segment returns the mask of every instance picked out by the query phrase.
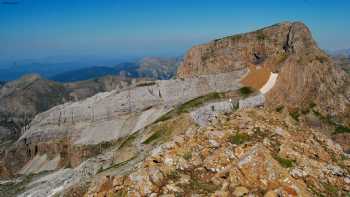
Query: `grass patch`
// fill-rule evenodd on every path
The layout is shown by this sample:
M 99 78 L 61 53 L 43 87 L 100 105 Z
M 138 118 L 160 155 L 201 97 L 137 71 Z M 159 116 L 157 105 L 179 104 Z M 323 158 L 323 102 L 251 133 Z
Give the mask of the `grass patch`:
M 189 160 L 192 158 L 192 152 L 188 151 L 189 152 L 185 152 L 183 155 L 183 158 L 188 161 Z
M 154 141 L 160 138 L 161 138 L 163 130 L 162 132 L 162 130 L 158 130 L 156 131 L 148 138 L 142 143 L 145 144 L 150 144 Z
M 275 156 L 275 159 L 279 162 L 282 167 L 286 168 L 290 168 L 294 166 L 295 161 L 293 160 L 291 160 L 277 156 Z
M 338 192 L 338 188 L 332 185 L 328 184 L 323 184 L 323 186 L 327 193 L 332 195 L 336 195 Z
M 245 142 L 249 140 L 249 135 L 248 135 L 244 133 L 239 133 L 235 134 L 229 137 L 229 142 L 233 144 L 239 145 L 244 143 Z
M 135 156 L 131 158 L 122 162 L 115 164 L 107 168 L 103 169 L 102 165 L 98 171 L 98 173 L 104 172 L 113 168 L 118 168 L 126 164 L 130 161 L 136 158 L 136 156 Z
M 221 99 L 224 98 L 224 93 L 220 93 L 214 92 L 212 93 L 210 93 L 204 96 L 199 97 L 189 101 L 183 104 L 178 108 L 178 112 L 180 113 L 184 113 L 189 112 L 193 109 L 201 106 L 207 102 L 213 100 Z
M 204 96 L 199 97 L 191 100 L 181 105 L 175 109 L 167 113 L 156 120 L 155 123 L 165 121 L 170 119 L 173 117 L 183 113 L 187 113 L 194 109 L 199 107 L 205 104 L 206 102 L 214 100 L 221 99 L 225 97 L 225 93 L 224 93 L 212 92 L 214 93 L 210 93 Z
M 220 187 L 210 183 L 206 183 L 196 179 L 192 179 L 190 183 L 191 188 L 196 191 L 202 191 L 208 193 L 212 193 L 219 189 Z
M 133 134 L 128 136 L 121 144 L 118 149 L 120 149 L 126 146 L 131 144 L 136 138 L 137 132 L 136 132 Z
M 279 54 L 277 58 L 277 62 L 276 63 L 277 65 L 282 63 L 288 58 L 288 54 L 284 52 L 280 54 Z
M 346 133 L 350 133 L 350 128 L 341 124 L 337 123 L 333 120 L 332 119 L 332 118 L 328 116 L 326 117 L 322 115 L 322 114 L 317 111 L 313 109 L 312 110 L 312 111 L 314 114 L 316 116 L 323 122 L 334 126 L 334 130 L 333 134 Z
M 345 133 L 350 133 L 350 128 L 342 125 L 337 125 L 335 128 L 334 134 Z
M 143 144 L 150 144 L 157 140 L 166 138 L 166 137 L 170 136 L 172 131 L 169 127 L 164 124 L 160 123 L 160 125 L 159 125 L 154 129 L 153 134 L 144 141 Z
M 168 175 L 167 173 L 167 178 L 171 180 L 178 180 L 180 178 L 180 174 L 175 170 L 171 171 Z
M 239 92 L 242 97 L 246 97 L 253 93 L 254 92 L 252 88 L 248 87 L 243 87 L 239 89 Z
M 115 193 L 115 197 L 127 197 L 128 196 L 128 192 L 127 191 L 123 189 L 124 190 L 120 190 Z
M 242 35 L 240 34 L 236 34 L 238 35 L 233 35 L 224 37 L 219 39 L 215 39 L 214 42 L 218 42 L 223 40 L 226 39 L 230 39 L 234 41 L 237 41 L 242 38 Z
M 256 32 L 256 37 L 258 41 L 262 41 L 266 39 L 267 38 L 265 34 L 264 34 L 262 30 L 260 30 Z
M 136 87 L 140 87 L 149 86 L 155 85 L 157 83 L 154 81 L 148 81 L 144 82 L 141 82 L 137 84 L 136 83 Z
M 299 122 L 299 119 L 300 115 L 298 110 L 296 111 L 289 112 L 289 114 L 295 121 Z
M 285 106 L 280 106 L 276 108 L 275 111 L 279 113 L 281 113 L 283 111 L 284 107 Z

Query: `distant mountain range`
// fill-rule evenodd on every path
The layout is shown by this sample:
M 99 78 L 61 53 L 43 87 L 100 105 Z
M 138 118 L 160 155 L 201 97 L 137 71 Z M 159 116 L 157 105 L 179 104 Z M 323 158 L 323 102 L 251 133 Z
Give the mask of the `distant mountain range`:
M 336 57 L 341 57 L 339 56 L 350 58 L 350 48 L 348 49 L 344 49 L 332 51 L 329 52 L 330 55 Z
M 93 66 L 87 67 L 80 64 L 76 65 L 75 63 L 61 63 L 45 65 L 38 63 L 33 63 L 23 66 L 14 66 L 0 69 L 0 81 L 9 81 L 17 79 L 24 75 L 34 73 L 38 74 L 50 80 L 61 82 L 71 82 L 92 79 L 108 75 L 115 75 L 126 76 L 136 78 L 143 77 L 155 79 L 168 79 L 174 76 L 182 58 L 166 58 L 148 57 L 138 60 L 129 62 L 119 63 L 113 66 Z
M 335 61 L 335 63 L 339 66 L 349 74 L 350 74 L 350 49 L 342 49 L 344 50 L 339 50 L 331 52 L 329 52 L 329 53 Z

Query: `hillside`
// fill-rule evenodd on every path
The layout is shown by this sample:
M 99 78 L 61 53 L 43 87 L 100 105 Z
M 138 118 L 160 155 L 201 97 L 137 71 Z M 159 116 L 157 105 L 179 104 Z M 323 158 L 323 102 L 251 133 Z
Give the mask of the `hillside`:
M 9 139 L 13 140 L 18 138 L 29 126 L 30 121 L 39 113 L 47 110 L 55 106 L 66 102 L 82 100 L 96 94 L 96 93 L 126 88 L 134 82 L 145 80 L 141 78 L 135 80 L 126 77 L 112 76 L 107 76 L 90 80 L 81 81 L 70 83 L 60 83 L 48 80 L 38 75 L 26 75 L 19 79 L 6 83 L 2 88 L 0 85 L 0 145 L 4 142 Z

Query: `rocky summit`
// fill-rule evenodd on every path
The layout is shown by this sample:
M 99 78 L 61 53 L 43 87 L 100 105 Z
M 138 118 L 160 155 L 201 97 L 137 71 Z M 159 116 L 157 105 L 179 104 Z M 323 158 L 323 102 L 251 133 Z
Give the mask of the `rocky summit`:
M 177 72 L 177 78 L 166 80 L 151 80 L 111 79 L 65 84 L 64 88 L 75 89 L 68 95 L 76 99 L 56 106 L 49 107 L 33 117 L 26 125 L 18 139 L 0 152 L 0 196 L 77 196 L 94 197 L 117 196 L 214 196 L 348 196 L 350 191 L 350 85 L 349 76 L 341 69 L 317 46 L 308 28 L 301 22 L 284 22 L 249 33 L 226 37 L 191 48 Z M 92 96 L 96 83 L 106 91 Z M 167 77 L 173 70 L 167 67 L 168 72 L 156 72 Z M 144 70 L 149 70 L 147 63 Z
M 283 106 L 299 112 L 311 105 L 316 104 L 323 115 L 350 124 L 350 82 L 349 77 L 344 71 L 337 67 L 331 58 L 319 48 L 313 39 L 309 29 L 303 23 L 297 22 L 284 22 L 249 33 L 236 35 L 218 39 L 206 44 L 193 47 L 187 54 L 183 63 L 178 70 L 178 77 L 183 78 L 200 75 L 227 72 L 244 69 L 248 68 L 250 72 L 242 79 L 242 83 L 255 88 L 260 89 L 269 79 L 271 73 L 277 73 L 278 77 L 275 85 L 271 91 L 266 95 L 267 105 L 274 107 L 279 106 Z

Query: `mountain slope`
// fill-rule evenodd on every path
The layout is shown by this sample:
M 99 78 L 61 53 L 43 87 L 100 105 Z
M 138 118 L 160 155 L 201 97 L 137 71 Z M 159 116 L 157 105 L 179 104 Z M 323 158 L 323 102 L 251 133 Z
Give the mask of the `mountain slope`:
M 323 115 L 344 123 L 350 126 L 350 83 L 349 76 L 335 65 L 331 58 L 320 49 L 317 46 L 309 30 L 304 24 L 297 22 L 288 22 L 278 24 L 249 33 L 236 35 L 216 40 L 206 44 L 193 47 L 188 53 L 183 63 L 178 70 L 178 77 L 187 78 L 185 77 L 214 73 L 220 73 L 247 68 L 251 71 L 241 82 L 256 89 L 260 89 L 265 82 L 269 80 L 269 73 L 273 72 L 279 74 L 274 88 L 266 95 L 267 104 L 273 107 L 283 106 L 293 111 L 301 111 L 308 108 L 311 105 L 316 105 L 319 112 Z
M 64 87 L 64 86 L 58 83 L 46 80 L 37 75 L 27 75 L 18 80 L 7 83 L 0 89 L 0 116 L 1 120 L 0 127 L 1 132 L 0 139 L 2 140 L 8 138 L 15 138 L 19 137 L 21 129 L 29 124 L 30 120 L 38 113 L 46 110 L 56 105 L 64 102 L 68 100 L 68 96 Z
M 29 126 L 29 124 L 36 114 L 47 110 L 57 105 L 70 101 L 78 101 L 94 95 L 100 92 L 110 91 L 116 89 L 122 89 L 127 87 L 133 83 L 144 80 L 141 78 L 134 80 L 126 77 L 112 76 L 106 76 L 92 80 L 80 81 L 72 83 L 59 83 L 45 79 L 38 75 L 32 74 L 34 75 L 26 75 L 17 80 L 6 83 L 2 88 L 0 85 L 0 143 L 8 139 L 17 139 L 23 131 L 24 132 Z
M 181 131 L 163 144 L 154 149 L 142 162 L 131 170 L 122 173 L 119 169 L 129 165 L 125 163 L 102 172 L 98 179 L 90 187 L 86 196 L 150 196 L 154 195 L 189 196 L 306 196 L 346 196 L 350 190 L 349 181 L 350 159 L 342 151 L 340 147 L 334 144 L 325 136 L 308 128 L 296 126 L 292 121 L 278 113 L 262 109 L 248 109 L 238 111 L 232 114 L 219 116 L 216 123 L 204 128 L 194 128 L 190 127 Z

